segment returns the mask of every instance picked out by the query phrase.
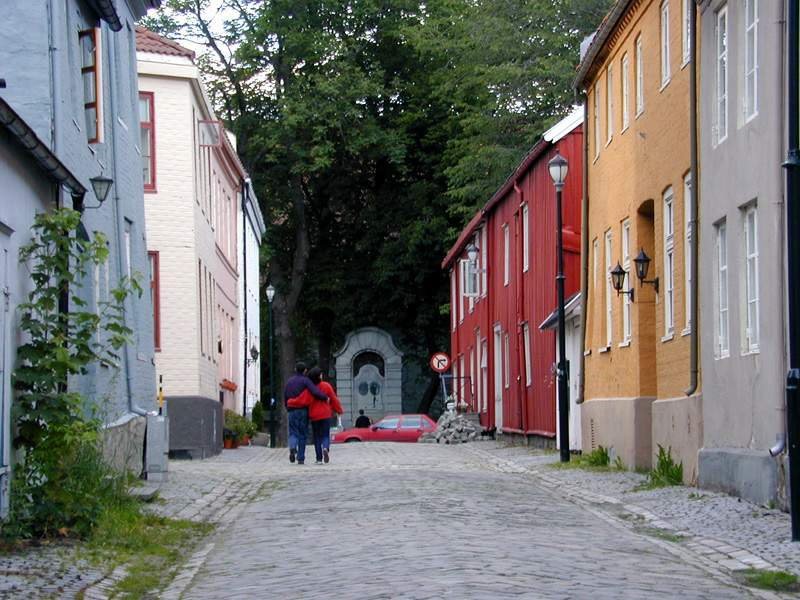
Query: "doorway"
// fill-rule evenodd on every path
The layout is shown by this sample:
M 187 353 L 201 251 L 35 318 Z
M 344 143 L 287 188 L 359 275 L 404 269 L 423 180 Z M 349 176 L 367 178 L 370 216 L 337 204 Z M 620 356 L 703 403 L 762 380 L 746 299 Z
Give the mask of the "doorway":
M 503 420 L 503 357 L 502 350 L 503 346 L 502 341 L 502 329 L 500 325 L 494 326 L 494 368 L 495 424 L 498 433 L 502 432 Z

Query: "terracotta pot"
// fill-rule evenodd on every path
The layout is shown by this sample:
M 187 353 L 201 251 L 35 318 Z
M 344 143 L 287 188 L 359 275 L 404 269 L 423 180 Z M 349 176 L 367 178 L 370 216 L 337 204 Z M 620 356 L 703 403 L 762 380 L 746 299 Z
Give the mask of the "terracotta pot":
M 231 449 L 234 447 L 233 444 L 233 440 L 229 438 L 225 438 L 223 441 L 223 447 L 226 449 Z
M 244 436 L 241 441 L 241 445 L 242 445 L 246 446 L 250 444 L 250 440 L 249 436 Z

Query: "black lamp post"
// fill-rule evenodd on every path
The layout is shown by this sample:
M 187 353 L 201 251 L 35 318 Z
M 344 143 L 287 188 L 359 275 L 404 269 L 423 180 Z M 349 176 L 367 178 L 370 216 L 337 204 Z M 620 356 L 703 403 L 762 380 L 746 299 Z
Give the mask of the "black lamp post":
M 615 267 L 610 273 L 613 287 L 618 294 L 619 295 L 628 295 L 632 303 L 634 300 L 634 288 L 627 290 L 623 290 L 624 285 L 627 272 L 618 262 Z
M 640 282 L 640 286 L 645 283 L 653 285 L 656 293 L 659 293 L 659 278 L 657 277 L 651 280 L 646 279 L 651 259 L 642 248 L 637 256 L 634 260 L 637 277 Z
M 275 394 L 273 362 L 273 323 L 272 304 L 275 294 L 275 288 L 270 284 L 266 289 L 266 294 L 268 302 L 269 324 L 269 367 L 270 389 L 270 448 L 276 448 L 276 433 L 275 410 L 276 406 Z
M 565 319 L 565 311 L 563 253 L 562 192 L 568 169 L 568 164 L 566 159 L 557 153 L 555 157 L 549 161 L 548 168 L 556 190 L 557 242 L 557 274 L 556 278 L 558 302 L 558 337 L 559 341 L 558 384 L 559 425 L 560 441 L 560 462 L 570 462 L 569 435 L 569 397 L 568 366 L 566 358 Z

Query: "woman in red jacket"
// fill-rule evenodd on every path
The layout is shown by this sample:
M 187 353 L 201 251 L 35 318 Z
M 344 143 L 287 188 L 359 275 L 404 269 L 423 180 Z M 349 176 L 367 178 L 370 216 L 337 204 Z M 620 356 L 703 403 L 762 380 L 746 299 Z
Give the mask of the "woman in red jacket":
M 314 367 L 308 371 L 307 376 L 322 392 L 328 396 L 328 401 L 317 400 L 306 389 L 299 397 L 288 400 L 288 406 L 293 407 L 309 406 L 309 419 L 311 423 L 317 464 L 330 462 L 330 432 L 331 422 L 334 414 L 343 414 L 343 409 L 332 385 L 323 379 L 321 369 Z

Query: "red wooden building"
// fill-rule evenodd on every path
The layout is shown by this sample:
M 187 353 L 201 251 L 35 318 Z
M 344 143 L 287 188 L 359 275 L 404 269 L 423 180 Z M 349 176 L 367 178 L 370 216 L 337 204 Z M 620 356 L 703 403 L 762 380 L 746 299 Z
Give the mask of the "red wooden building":
M 509 178 L 467 225 L 443 261 L 443 268 L 449 270 L 451 285 L 451 325 L 452 389 L 459 403 L 465 402 L 480 415 L 482 424 L 510 434 L 555 438 L 556 426 L 555 331 L 539 331 L 539 326 L 556 307 L 556 213 L 555 188 L 546 165 L 557 151 L 568 160 L 569 168 L 563 192 L 564 260 L 567 298 L 580 289 L 580 238 L 583 159 L 582 108 L 576 110 L 550 129 L 532 149 Z M 470 264 L 467 253 L 469 247 L 478 259 Z

